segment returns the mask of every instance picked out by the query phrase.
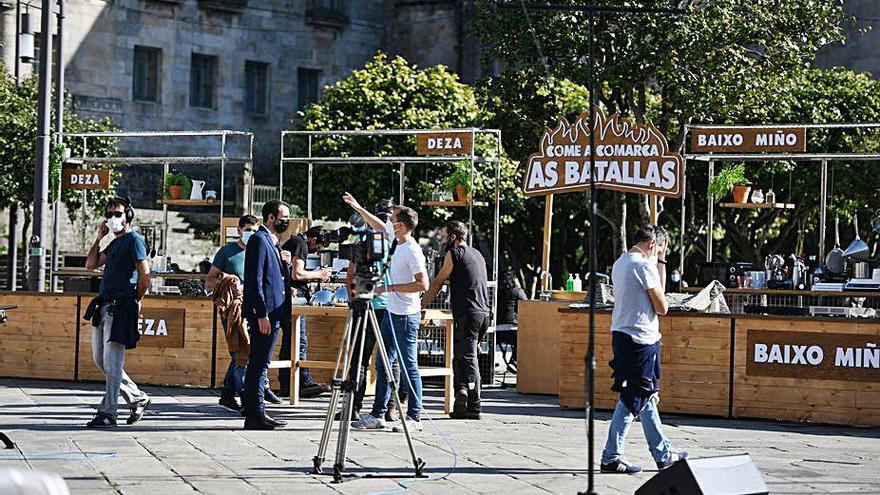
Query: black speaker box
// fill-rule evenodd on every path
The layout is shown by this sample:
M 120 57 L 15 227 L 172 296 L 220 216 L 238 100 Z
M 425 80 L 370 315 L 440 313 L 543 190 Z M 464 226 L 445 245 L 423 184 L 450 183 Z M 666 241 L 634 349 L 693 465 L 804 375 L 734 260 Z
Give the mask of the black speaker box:
M 767 495 L 769 491 L 760 473 L 747 454 L 688 459 L 678 462 L 657 474 L 636 490 L 635 495 Z

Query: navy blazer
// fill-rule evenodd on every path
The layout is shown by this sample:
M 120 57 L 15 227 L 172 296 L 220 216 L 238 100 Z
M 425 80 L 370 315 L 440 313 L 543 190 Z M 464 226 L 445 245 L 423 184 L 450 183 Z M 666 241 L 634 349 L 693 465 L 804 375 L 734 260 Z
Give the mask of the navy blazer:
M 272 239 L 271 234 L 262 225 L 251 237 L 248 241 L 245 252 L 243 314 L 248 319 L 256 319 L 268 316 L 271 321 L 285 321 L 291 319 L 291 278 L 289 266 L 280 259 L 280 254 Z

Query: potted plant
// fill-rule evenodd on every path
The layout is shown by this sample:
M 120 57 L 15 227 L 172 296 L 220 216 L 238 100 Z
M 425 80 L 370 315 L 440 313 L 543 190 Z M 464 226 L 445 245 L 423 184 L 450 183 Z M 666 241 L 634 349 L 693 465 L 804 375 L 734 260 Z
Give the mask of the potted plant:
M 191 185 L 189 178 L 185 175 L 176 171 L 173 171 L 166 174 L 164 180 L 165 191 L 164 195 L 165 199 L 169 199 L 178 200 L 189 196 L 188 189 Z
M 715 201 L 719 201 L 723 198 L 727 196 L 728 192 L 733 191 L 733 202 L 742 204 L 746 203 L 751 189 L 749 180 L 745 177 L 745 168 L 744 164 L 728 165 L 719 173 L 714 177 L 709 186 L 709 192 L 713 197 Z
M 470 198 L 471 171 L 470 170 L 470 163 L 465 162 L 456 164 L 455 169 L 449 177 L 445 181 L 445 186 L 451 190 L 455 191 L 457 197 L 457 201 L 462 202 L 467 202 Z

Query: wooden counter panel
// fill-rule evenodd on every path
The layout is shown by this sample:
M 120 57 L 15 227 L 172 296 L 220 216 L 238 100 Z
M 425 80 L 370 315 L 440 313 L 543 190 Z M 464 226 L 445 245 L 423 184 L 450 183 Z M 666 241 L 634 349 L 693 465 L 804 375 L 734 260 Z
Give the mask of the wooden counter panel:
M 0 305 L 17 305 L 18 309 L 9 310 L 9 322 L 0 326 L 0 376 L 11 377 L 74 380 L 77 306 L 77 295 L 19 293 L 2 293 L 0 297 Z
M 137 384 L 211 387 L 211 360 L 213 353 L 213 338 L 214 308 L 211 299 L 172 298 L 148 296 L 144 302 L 144 308 L 184 309 L 185 313 L 184 348 L 139 346 L 133 350 L 126 351 L 124 370 Z M 78 379 L 103 381 L 104 376 L 94 363 L 92 356 L 91 340 L 92 326 L 90 322 L 84 322 L 80 325 L 81 337 Z M 215 383 L 219 384 L 222 380 L 229 360 L 221 322 L 217 317 L 217 355 L 215 375 Z M 84 297 L 82 305 L 84 309 L 90 299 Z M 142 336 L 141 341 L 150 337 Z
M 521 393 L 531 393 L 556 395 L 559 393 L 560 369 L 559 355 L 560 349 L 560 316 L 558 309 L 568 306 L 571 302 L 518 301 L 517 357 L 517 391 Z
M 728 412 L 730 347 L 730 317 L 721 317 L 692 319 L 687 315 L 669 315 L 660 319 L 663 338 L 661 349 L 662 369 L 660 411 L 665 412 L 726 416 Z M 560 365 L 563 371 L 560 378 L 560 406 L 578 408 L 584 406 L 584 374 L 583 357 L 586 351 L 588 313 L 560 313 L 561 326 Z M 619 395 L 611 390 L 611 369 L 608 363 L 612 357 L 610 322 L 610 314 L 606 312 L 596 313 L 596 408 L 613 409 Z
M 873 382 L 810 378 L 810 368 L 804 368 L 804 377 L 764 376 L 747 374 L 748 347 L 747 340 L 749 330 L 781 331 L 786 332 L 832 334 L 854 334 L 878 337 L 868 341 L 880 343 L 880 323 L 865 320 L 803 321 L 768 320 L 759 318 L 736 318 L 733 417 L 804 421 L 867 426 L 880 426 L 880 382 Z M 825 355 L 826 360 L 835 358 Z

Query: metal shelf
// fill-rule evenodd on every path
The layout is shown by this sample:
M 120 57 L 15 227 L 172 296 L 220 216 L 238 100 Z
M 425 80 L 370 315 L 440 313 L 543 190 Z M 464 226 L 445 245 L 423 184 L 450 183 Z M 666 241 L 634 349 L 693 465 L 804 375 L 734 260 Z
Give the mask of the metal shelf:
M 424 201 L 420 203 L 421 206 L 436 207 L 467 207 L 469 203 L 466 201 Z M 483 207 L 488 206 L 488 202 L 477 201 L 473 201 L 472 204 L 477 207 Z
M 180 199 L 157 199 L 157 204 L 172 206 L 218 206 L 222 203 L 218 200 L 202 199 L 204 200 Z M 226 201 L 222 204 L 226 206 L 233 206 L 233 201 Z
M 733 208 L 756 209 L 794 209 L 796 205 L 789 203 L 720 203 L 719 207 L 726 208 Z

